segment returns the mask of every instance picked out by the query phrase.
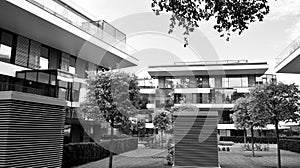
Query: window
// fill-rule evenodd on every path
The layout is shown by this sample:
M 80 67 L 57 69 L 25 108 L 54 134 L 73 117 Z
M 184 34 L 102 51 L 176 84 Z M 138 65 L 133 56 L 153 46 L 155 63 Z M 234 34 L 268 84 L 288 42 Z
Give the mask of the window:
M 49 62 L 49 69 L 55 69 L 55 70 L 60 68 L 61 58 L 61 52 L 55 49 L 50 48 L 52 49 L 50 49 Z
M 172 77 L 165 77 L 165 88 L 173 88 L 174 86 L 173 80 Z
M 232 88 L 237 87 L 241 87 L 242 85 L 242 81 L 241 77 L 229 77 L 228 80 L 229 82 L 228 87 Z
M 48 61 L 49 57 L 49 49 L 45 46 L 41 46 L 41 50 L 40 61 L 39 60 L 40 64 L 40 69 L 48 69 L 49 59 Z
M 87 73 L 86 73 L 88 66 L 88 62 L 82 59 L 77 58 L 76 63 L 75 71 L 79 78 L 85 78 L 87 77 Z
M 202 88 L 203 86 L 203 78 L 201 77 L 196 77 L 197 82 L 197 86 L 198 88 Z
M 248 77 L 242 77 L 242 87 L 248 87 Z
M 26 80 L 35 81 L 37 81 L 37 72 L 26 72 Z
M 209 87 L 211 88 L 215 88 L 215 78 L 209 78 Z
M 11 58 L 12 49 L 13 35 L 5 32 L 3 32 L 1 33 L 0 50 L 0 61 L 6 62 L 10 62 Z
M 223 77 L 222 80 L 222 87 L 224 88 L 228 88 L 229 86 L 229 79 L 227 77 Z
M 189 80 L 189 88 L 196 88 L 197 83 L 196 85 L 196 79 L 194 77 L 190 77 Z
M 73 74 L 75 74 L 76 70 L 75 67 L 76 67 L 75 63 L 76 65 L 76 57 L 70 56 L 70 60 L 69 64 L 70 62 L 69 67 L 69 72 Z
M 38 72 L 38 82 L 46 84 L 49 84 L 49 74 L 42 72 Z
M 263 84 L 263 80 L 262 77 L 258 76 L 256 76 L 255 81 L 256 84 Z

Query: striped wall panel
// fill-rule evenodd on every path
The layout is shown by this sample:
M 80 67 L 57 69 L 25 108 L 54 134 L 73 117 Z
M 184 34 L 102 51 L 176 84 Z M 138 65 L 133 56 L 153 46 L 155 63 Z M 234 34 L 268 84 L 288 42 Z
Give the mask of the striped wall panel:
M 190 166 L 191 167 L 218 167 L 218 158 L 217 135 L 217 116 L 197 116 L 195 120 L 195 116 L 186 116 L 182 115 L 179 120 L 175 120 L 175 128 L 174 132 L 175 136 L 175 166 L 178 167 Z M 203 141 L 199 142 L 199 138 L 200 132 L 202 137 L 208 137 Z M 195 121 L 194 124 L 188 124 L 192 121 Z
M 12 100 L 0 100 L 0 167 L 8 167 L 21 168 L 30 167 L 35 168 L 48 167 L 46 168 L 55 167 L 61 167 L 63 143 L 63 133 L 64 115 L 65 115 L 63 106 L 50 105 L 10 99 Z
M 32 40 L 31 39 L 30 47 L 29 58 L 28 67 L 33 69 L 37 69 L 41 68 L 39 66 L 39 60 L 41 48 L 41 44 L 39 42 Z
M 69 69 L 69 66 L 70 62 L 69 64 L 70 56 L 71 55 L 64 53 L 62 53 L 61 64 L 61 70 L 67 71 L 68 73 Z
M 29 39 L 26 38 L 21 36 L 18 36 L 17 41 L 16 56 L 15 60 L 15 64 L 22 66 L 25 66 L 26 68 L 28 61 L 29 44 Z

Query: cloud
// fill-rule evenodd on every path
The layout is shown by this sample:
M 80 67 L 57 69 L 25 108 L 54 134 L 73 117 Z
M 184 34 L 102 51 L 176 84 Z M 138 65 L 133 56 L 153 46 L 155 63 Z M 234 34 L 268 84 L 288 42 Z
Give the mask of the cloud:
M 294 40 L 296 38 L 300 35 L 300 1 L 298 0 L 271 0 L 270 2 L 269 0 L 270 8 L 270 13 L 266 16 L 266 20 L 273 21 L 282 21 L 283 24 L 288 22 L 289 24 L 288 28 L 285 29 L 285 33 L 287 34 L 287 40 L 290 41 Z
M 282 19 L 286 19 L 287 17 L 294 16 L 299 16 L 300 14 L 300 9 L 299 11 L 300 5 L 300 1 L 298 0 L 271 0 L 270 2 L 269 0 L 270 8 L 270 12 L 266 18 L 266 19 L 277 20 Z

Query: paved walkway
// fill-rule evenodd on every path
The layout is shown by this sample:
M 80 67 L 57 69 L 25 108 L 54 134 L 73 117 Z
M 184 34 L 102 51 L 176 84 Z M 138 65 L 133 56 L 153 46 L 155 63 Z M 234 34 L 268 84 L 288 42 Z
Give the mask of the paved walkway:
M 251 157 L 252 154 L 251 151 L 241 151 L 241 144 L 236 144 L 231 147 L 231 152 L 219 151 L 219 161 L 222 168 L 276 168 L 277 164 L 277 158 L 276 145 L 270 145 L 270 151 L 265 152 L 263 151 L 255 151 L 257 157 Z M 131 151 L 120 155 L 114 156 L 113 165 L 114 168 L 171 168 L 171 166 L 167 166 L 165 157 L 167 154 L 167 150 L 157 149 L 151 149 L 140 146 L 137 150 Z M 282 162 L 282 168 L 300 168 L 300 154 L 292 152 L 281 150 Z M 109 162 L 108 158 L 102 160 L 90 163 L 77 167 L 78 168 L 107 168 Z
M 165 149 L 154 149 L 146 148 L 142 146 L 138 146 L 140 147 L 136 150 L 135 150 L 118 155 L 113 157 L 113 168 L 170 168 L 170 166 L 166 166 L 167 162 L 165 158 L 167 154 L 167 150 Z M 107 158 L 102 160 L 101 160 L 83 165 L 76 168 L 107 168 L 109 164 L 109 159 Z

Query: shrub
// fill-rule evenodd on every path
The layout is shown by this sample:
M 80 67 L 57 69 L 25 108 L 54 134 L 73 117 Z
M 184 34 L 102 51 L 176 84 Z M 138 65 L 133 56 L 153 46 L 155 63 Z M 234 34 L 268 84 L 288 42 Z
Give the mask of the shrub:
M 62 166 L 63 168 L 67 168 L 80 165 L 94 161 L 103 159 L 109 156 L 109 150 L 108 152 L 110 141 L 102 141 L 104 142 L 94 143 L 74 143 L 64 145 L 63 150 L 63 159 Z M 126 139 L 122 139 L 114 140 L 114 144 L 113 148 L 115 153 L 121 153 L 137 149 L 138 145 L 138 141 L 137 138 L 128 138 Z
M 281 149 L 290 151 L 300 153 L 300 139 L 298 140 L 294 138 L 289 139 L 287 138 L 283 138 L 285 139 L 280 139 L 279 148 Z
M 174 163 L 174 156 L 175 152 L 174 147 L 169 147 L 171 148 L 168 148 L 167 163 L 169 165 L 173 165 Z
M 254 143 L 272 144 L 276 144 L 277 140 L 276 142 L 276 137 L 254 137 Z M 220 141 L 231 141 L 235 143 L 244 143 L 244 137 L 242 136 L 221 136 L 220 139 Z M 247 143 L 251 143 L 251 137 L 247 137 L 246 139 Z

